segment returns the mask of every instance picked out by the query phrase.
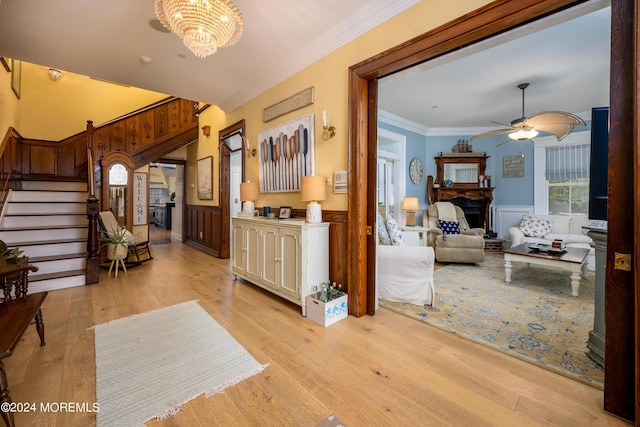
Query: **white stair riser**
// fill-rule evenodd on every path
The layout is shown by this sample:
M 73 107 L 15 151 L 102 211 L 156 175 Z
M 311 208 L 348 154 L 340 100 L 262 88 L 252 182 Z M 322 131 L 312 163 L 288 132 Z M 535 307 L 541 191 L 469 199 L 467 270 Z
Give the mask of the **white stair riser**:
M 2 222 L 2 228 L 32 227 L 36 224 L 41 227 L 54 226 L 80 226 L 87 225 L 88 221 L 87 217 L 82 215 L 49 215 L 45 216 L 5 216 Z
M 2 240 L 9 245 L 15 242 L 25 242 L 51 240 L 61 240 L 70 239 L 87 238 L 88 231 L 86 227 L 84 228 L 65 228 L 46 230 L 30 230 L 8 231 L 6 230 L 0 231 L 0 240 Z
M 87 248 L 87 244 L 84 240 L 79 242 L 48 244 L 42 245 L 24 246 L 19 249 L 24 251 L 24 255 L 31 257 L 50 256 L 73 254 L 86 252 Z
M 50 202 L 54 203 L 59 202 L 86 202 L 88 195 L 87 193 L 77 192 L 66 192 L 44 191 L 12 191 L 10 201 L 21 202 Z
M 30 273 L 30 277 L 36 277 L 43 274 L 58 272 L 85 269 L 86 267 L 86 258 L 74 258 L 72 259 L 68 259 L 52 261 L 36 262 L 32 264 L 38 267 L 39 271 L 34 273 Z
M 8 203 L 6 213 L 7 215 L 30 214 L 34 214 L 49 213 L 53 214 L 76 213 L 86 213 L 86 201 L 81 202 L 67 203 L 58 203 L 54 204 L 50 203 Z
M 63 182 L 41 181 L 22 181 L 22 190 L 46 190 L 69 191 L 74 191 L 87 192 L 87 182 Z
M 56 279 L 45 280 L 34 282 L 29 282 L 29 293 L 34 293 L 46 291 L 49 291 L 79 286 L 82 286 L 86 284 L 86 275 L 75 276 L 67 277 Z M 46 317 L 45 320 L 46 323 Z

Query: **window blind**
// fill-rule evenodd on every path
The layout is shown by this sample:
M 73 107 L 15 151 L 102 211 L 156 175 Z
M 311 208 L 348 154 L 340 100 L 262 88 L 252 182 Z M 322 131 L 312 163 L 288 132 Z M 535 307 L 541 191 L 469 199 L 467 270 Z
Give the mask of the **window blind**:
M 578 145 L 549 147 L 546 150 L 546 181 L 557 180 L 563 180 L 585 178 L 589 178 L 590 162 L 590 144 L 582 144 Z

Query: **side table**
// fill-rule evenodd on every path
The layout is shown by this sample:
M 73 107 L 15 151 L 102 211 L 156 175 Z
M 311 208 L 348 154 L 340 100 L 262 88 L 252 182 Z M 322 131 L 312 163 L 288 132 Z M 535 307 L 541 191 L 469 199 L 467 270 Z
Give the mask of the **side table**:
M 400 227 L 406 244 L 410 246 L 427 246 L 427 228 L 420 226 L 409 226 L 405 225 Z

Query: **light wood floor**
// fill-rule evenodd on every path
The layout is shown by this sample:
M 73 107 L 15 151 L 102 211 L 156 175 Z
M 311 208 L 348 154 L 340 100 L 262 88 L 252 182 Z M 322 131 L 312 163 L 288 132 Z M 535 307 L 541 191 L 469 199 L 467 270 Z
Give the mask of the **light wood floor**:
M 180 413 L 166 420 L 148 422 L 153 426 L 314 426 L 334 412 L 349 426 L 525 426 L 530 425 L 585 426 L 630 425 L 603 412 L 603 392 L 381 308 L 376 316 L 350 317 L 325 329 L 302 317 L 298 307 L 241 280 L 233 281 L 229 260 L 217 260 L 180 244 L 154 246 L 155 259 L 114 278 L 101 271 L 100 284 L 50 292 L 43 308 L 47 345 L 39 348 L 35 328 L 29 328 L 13 356 L 5 360 L 11 394 L 15 403 L 95 402 L 94 336 L 89 327 L 99 323 L 195 299 L 261 363 L 270 364 L 263 372 L 207 399 L 201 396 L 185 405 Z M 95 415 L 85 413 L 49 413 L 16 414 L 17 426 L 85 426 L 95 424 Z

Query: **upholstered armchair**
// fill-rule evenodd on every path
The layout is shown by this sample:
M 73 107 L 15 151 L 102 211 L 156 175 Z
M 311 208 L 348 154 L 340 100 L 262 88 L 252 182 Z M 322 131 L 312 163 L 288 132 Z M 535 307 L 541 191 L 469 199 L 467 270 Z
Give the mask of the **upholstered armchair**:
M 485 230 L 481 228 L 470 228 L 462 209 L 448 202 L 438 202 L 429 206 L 423 213 L 423 224 L 427 229 L 427 244 L 434 248 L 436 261 L 449 263 L 478 263 L 484 261 L 484 238 Z

